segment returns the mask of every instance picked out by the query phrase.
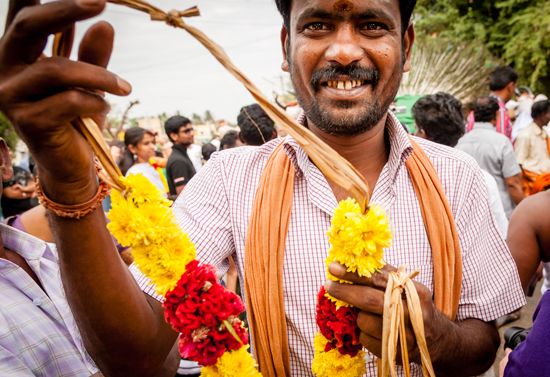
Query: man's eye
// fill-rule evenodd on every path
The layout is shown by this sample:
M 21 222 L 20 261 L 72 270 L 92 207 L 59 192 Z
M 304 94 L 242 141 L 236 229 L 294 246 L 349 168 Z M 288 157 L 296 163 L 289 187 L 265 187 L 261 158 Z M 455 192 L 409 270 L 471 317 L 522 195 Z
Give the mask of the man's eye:
M 322 22 L 315 22 L 307 25 L 306 25 L 305 29 L 311 31 L 323 31 L 328 30 L 330 29 L 328 25 Z
M 364 24 L 363 24 L 361 28 L 364 30 L 371 31 L 376 31 L 387 30 L 388 28 L 384 24 L 377 22 L 368 22 Z

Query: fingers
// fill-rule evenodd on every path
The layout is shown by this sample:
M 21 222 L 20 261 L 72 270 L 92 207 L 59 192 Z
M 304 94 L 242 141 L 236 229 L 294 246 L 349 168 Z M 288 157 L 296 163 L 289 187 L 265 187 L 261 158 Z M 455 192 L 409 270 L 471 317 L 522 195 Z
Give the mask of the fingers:
M 117 76 L 101 67 L 86 63 L 72 61 L 64 58 L 55 57 L 42 59 L 0 86 L 0 102 L 35 100 L 63 91 L 67 88 L 81 88 L 94 91 L 98 90 L 120 95 L 127 95 L 131 89 L 130 84 Z
M 109 106 L 102 97 L 97 94 L 75 89 L 54 95 L 42 100 L 35 102 L 30 106 L 27 104 L 22 104 L 14 109 L 10 109 L 9 115 L 18 132 L 23 139 L 27 139 L 27 133 L 31 133 L 35 134 L 38 132 L 56 133 L 65 127 L 69 127 L 70 122 L 80 116 L 87 117 L 97 114 L 108 112 Z M 56 139 L 52 137 L 48 139 L 59 145 L 41 145 L 41 148 L 56 147 L 66 141 L 61 138 Z
M 364 333 L 360 333 L 359 339 L 362 345 L 373 354 L 377 357 L 380 358 L 382 353 L 381 351 L 382 345 L 381 340 L 372 337 Z
M 47 37 L 51 34 L 64 31 L 74 23 L 98 15 L 104 8 L 106 0 L 61 0 L 41 5 L 36 5 L 20 9 L 7 29 L 1 44 L 5 44 L 2 50 L 10 52 L 0 56 L 0 65 L 31 64 L 41 55 L 47 41 Z
M 87 30 L 82 40 L 79 48 L 78 57 L 79 61 L 88 63 L 102 67 L 107 67 L 112 53 L 114 37 L 114 30 L 109 23 L 102 21 L 95 24 Z
M 374 339 L 381 341 L 382 337 L 383 320 L 382 316 L 370 313 L 364 312 L 359 312 L 357 320 L 357 324 L 362 333 L 363 333 Z
M 6 31 L 18 12 L 25 7 L 39 4 L 39 0 L 10 0 L 5 26 L 5 30 L 3 31 Z
M 360 309 L 364 311 L 379 315 L 381 315 L 383 311 L 384 297 L 384 291 L 375 288 L 362 285 L 348 284 L 343 284 L 332 281 L 328 281 L 325 286 L 328 293 L 334 297 Z
M 388 272 L 396 271 L 396 268 L 390 265 L 385 265 L 382 270 L 374 274 L 369 278 L 365 277 L 361 277 L 354 273 L 347 271 L 345 267 L 337 263 L 332 262 L 329 268 L 329 272 L 334 276 L 340 279 L 345 280 L 351 282 L 355 284 L 365 285 L 380 289 L 385 289 L 388 279 Z

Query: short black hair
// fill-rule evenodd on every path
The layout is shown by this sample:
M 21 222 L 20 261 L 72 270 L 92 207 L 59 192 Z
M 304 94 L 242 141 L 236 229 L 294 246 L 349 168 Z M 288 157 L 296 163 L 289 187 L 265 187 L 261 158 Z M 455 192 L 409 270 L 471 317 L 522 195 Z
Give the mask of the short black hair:
M 413 105 L 412 112 L 417 128 L 423 130 L 429 140 L 448 146 L 453 147 L 457 144 L 459 139 L 464 135 L 465 129 L 465 121 L 461 102 L 451 95 L 442 91 L 432 95 L 428 95 L 421 98 Z
M 542 115 L 547 113 L 550 109 L 550 101 L 548 100 L 540 100 L 542 101 L 537 101 L 532 105 L 531 112 L 531 118 L 536 119 Z
M 170 136 L 171 133 L 178 133 L 180 128 L 189 124 L 191 124 L 191 120 L 183 116 L 177 115 L 171 117 L 166 120 L 164 125 L 165 131 L 169 139 L 173 142 L 172 138 Z
M 276 132 L 274 123 L 265 112 L 258 104 L 252 104 L 241 108 L 240 112 L 237 118 L 237 122 L 240 129 L 240 137 L 243 142 L 248 145 L 259 146 L 272 139 L 275 132 Z
M 220 150 L 228 149 L 233 148 L 235 147 L 238 139 L 238 132 L 234 130 L 232 130 L 225 133 L 225 134 L 220 141 Z
M 498 100 L 492 96 L 483 96 L 476 99 L 473 109 L 474 114 L 474 118 L 476 122 L 490 122 L 496 119 L 499 108 Z
M 489 78 L 489 88 L 491 91 L 500 90 L 504 89 L 506 86 L 512 82 L 516 83 L 519 77 L 517 73 L 514 69 L 509 66 L 500 66 L 491 72 Z
M 402 30 L 403 35 L 407 29 L 411 19 L 412 13 L 416 4 L 417 0 L 399 0 L 399 4 L 401 16 Z M 290 23 L 290 15 L 292 0 L 275 0 L 276 5 L 278 10 L 282 17 L 285 26 L 289 31 Z
M 205 143 L 201 148 L 202 158 L 206 161 L 208 161 L 213 153 L 217 151 L 217 149 L 214 145 L 210 143 Z

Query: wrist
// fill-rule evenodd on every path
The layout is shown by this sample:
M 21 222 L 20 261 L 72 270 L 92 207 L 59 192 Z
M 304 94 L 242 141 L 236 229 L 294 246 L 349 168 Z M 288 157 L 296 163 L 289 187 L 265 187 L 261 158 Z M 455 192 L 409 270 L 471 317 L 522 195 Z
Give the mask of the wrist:
M 40 169 L 38 170 L 39 186 L 43 194 L 51 200 L 60 204 L 69 205 L 78 204 L 89 200 L 97 191 L 99 185 L 96 172 L 94 168 L 90 166 L 87 173 L 81 173 L 77 175 L 60 178 L 54 176 L 47 171 Z

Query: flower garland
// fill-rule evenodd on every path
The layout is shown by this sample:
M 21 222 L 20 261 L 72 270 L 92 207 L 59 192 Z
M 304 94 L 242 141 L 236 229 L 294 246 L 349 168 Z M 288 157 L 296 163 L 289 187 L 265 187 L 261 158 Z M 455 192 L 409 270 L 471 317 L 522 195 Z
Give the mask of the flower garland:
M 204 366 L 200 375 L 208 377 L 256 377 L 261 375 L 257 370 L 257 364 L 248 351 L 248 331 L 238 316 L 244 311 L 244 306 L 239 297 L 219 284 L 214 267 L 207 265 L 200 265 L 196 258 L 195 246 L 177 224 L 170 208 L 171 203 L 148 179 L 141 175 L 132 175 L 121 179 L 126 188 L 125 193 L 112 192 L 112 208 L 108 215 L 110 222 L 107 227 L 120 244 L 131 247 L 135 263 L 141 270 L 155 285 L 159 294 L 164 296 L 165 319 L 174 329 L 180 333 L 179 350 L 182 357 L 195 361 Z
M 360 207 L 354 199 L 347 199 L 340 202 L 335 210 L 328 236 L 330 245 L 329 254 L 326 260 L 327 274 L 329 279 L 343 283 L 349 283 L 338 279 L 328 272 L 328 267 L 333 261 L 345 266 L 349 272 L 353 272 L 360 276 L 369 277 L 384 266 L 383 250 L 391 245 L 391 233 L 388 221 L 383 209 L 374 205 L 370 206 L 366 213 L 362 212 Z M 319 377 L 327 377 L 336 375 L 344 377 L 355 377 L 363 375 L 366 371 L 365 353 L 359 340 L 359 330 L 356 323 L 359 310 L 331 296 L 321 287 L 318 297 L 316 320 L 320 330 L 316 335 L 314 341 L 314 348 L 315 352 L 312 364 L 312 372 Z

